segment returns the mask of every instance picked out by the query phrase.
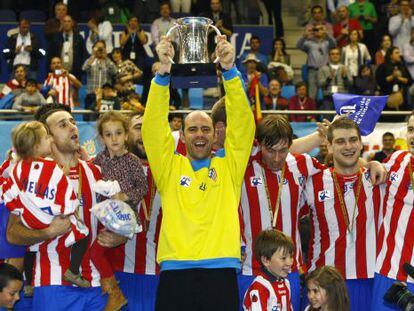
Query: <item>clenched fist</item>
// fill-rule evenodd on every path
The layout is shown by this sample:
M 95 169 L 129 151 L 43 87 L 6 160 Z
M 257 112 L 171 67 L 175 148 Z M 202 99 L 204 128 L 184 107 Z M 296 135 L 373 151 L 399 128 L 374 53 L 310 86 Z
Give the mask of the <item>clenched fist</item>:
M 215 50 L 215 54 L 219 57 L 219 61 L 223 69 L 228 70 L 232 68 L 234 63 L 235 57 L 235 51 L 233 46 L 226 40 L 226 35 L 222 35 L 217 37 L 218 40 L 217 45 Z

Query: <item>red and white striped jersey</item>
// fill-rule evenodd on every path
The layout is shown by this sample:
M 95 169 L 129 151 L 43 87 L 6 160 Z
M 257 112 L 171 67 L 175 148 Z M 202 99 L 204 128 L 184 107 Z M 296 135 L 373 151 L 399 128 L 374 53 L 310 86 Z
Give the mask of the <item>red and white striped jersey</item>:
M 327 265 L 335 266 L 345 279 L 355 279 L 372 278 L 374 275 L 376 255 L 376 244 L 379 225 L 379 217 L 381 205 L 381 191 L 380 187 L 372 185 L 369 173 L 365 169 L 360 173 L 350 176 L 343 176 L 336 173 L 339 188 L 344 199 L 346 210 L 342 210 L 338 193 L 333 178 L 333 168 L 328 168 L 309 179 L 306 185 L 305 193 L 310 210 L 311 224 L 311 238 L 308 257 L 308 271 L 312 271 L 319 267 Z M 350 233 L 347 229 L 344 213 L 348 214 Z M 362 181 L 357 204 L 355 203 L 358 190 L 358 184 Z
M 77 192 L 78 198 L 80 202 L 79 214 L 80 218 L 89 230 L 89 247 L 84 256 L 81 266 L 81 272 L 84 278 L 91 282 L 92 286 L 100 286 L 100 275 L 90 259 L 89 251 L 90 247 L 97 237 L 98 231 L 98 220 L 94 217 L 90 211 L 93 205 L 97 203 L 97 195 L 91 190 L 91 185 L 101 178 L 100 171 L 98 167 L 91 163 L 79 161 L 79 165 L 71 169 L 69 173 L 69 178 L 73 187 Z M 63 275 L 68 268 L 70 263 L 70 248 L 65 246 L 65 241 L 66 235 L 62 235 L 52 240 L 45 241 L 38 246 L 36 257 L 33 280 L 35 286 L 64 285 L 71 285 L 63 279 Z M 77 191 L 80 178 L 82 182 L 81 191 Z
M 161 223 L 162 216 L 161 207 L 161 199 L 155 184 L 148 164 L 142 166 L 147 177 L 148 185 L 148 194 L 144 197 L 145 207 L 141 202 L 138 209 L 138 213 L 144 228 L 144 230 L 136 235 L 126 243 L 114 249 L 114 258 L 115 270 L 128 273 L 145 274 L 150 275 L 159 274 L 160 270 L 159 266 L 156 261 L 156 257 L 157 245 Z M 149 218 L 149 221 L 145 221 L 145 217 L 144 208 L 147 208 L 147 214 Z
M 56 90 L 57 94 L 56 100 L 57 102 L 66 106 L 71 106 L 69 107 L 73 108 L 73 102 L 72 85 L 68 76 L 58 75 L 51 73 L 47 78 L 44 83 L 44 86 L 50 86 L 52 89 Z M 74 77 L 71 73 L 69 75 Z
M 272 213 L 275 213 L 275 208 L 279 187 L 279 183 L 281 171 L 275 173 L 266 168 L 261 159 L 261 152 L 251 157 L 247 167 L 242 187 L 241 202 L 241 218 L 242 236 L 245 244 L 246 254 L 246 258 L 243 264 L 242 273 L 246 275 L 258 274 L 260 270 L 260 263 L 258 263 L 254 255 L 254 242 L 261 231 L 272 227 L 272 221 L 269 209 L 269 193 Z M 286 159 L 286 168 L 276 224 L 276 228 L 292 238 L 296 251 L 292 268 L 293 271 L 297 271 L 303 264 L 301 246 L 301 241 L 299 231 L 299 220 L 301 216 L 301 208 L 303 205 L 303 192 L 307 179 L 325 168 L 315 159 L 307 155 L 294 155 L 289 153 Z
M 414 283 L 414 280 L 406 274 L 402 267 L 404 263 L 414 264 L 414 258 L 413 254 L 414 248 L 414 235 L 412 230 L 414 227 L 414 197 L 413 186 L 411 182 L 409 165 L 414 169 L 414 160 L 411 153 L 406 151 L 396 151 L 384 163 L 389 172 L 384 199 L 383 219 L 378 239 L 378 249 L 379 253 L 377 257 L 376 272 L 391 279 L 396 279 L 400 281 Z
M 293 310 L 291 303 L 291 292 L 289 280 L 285 279 L 270 281 L 266 275 L 262 274 L 256 277 L 245 294 L 243 302 L 243 309 L 246 311 L 266 311 L 270 310 L 291 311 Z

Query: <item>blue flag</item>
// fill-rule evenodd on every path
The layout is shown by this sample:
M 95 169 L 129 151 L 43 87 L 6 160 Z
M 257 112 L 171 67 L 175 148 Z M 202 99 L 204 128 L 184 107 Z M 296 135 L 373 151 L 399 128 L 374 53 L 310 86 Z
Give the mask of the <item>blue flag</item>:
M 349 119 L 353 120 L 360 127 L 361 133 L 364 136 L 368 135 L 373 131 L 378 120 L 387 102 L 388 96 L 369 96 L 335 93 L 337 94 L 333 94 L 333 100 L 336 111 L 338 115 L 349 114 Z

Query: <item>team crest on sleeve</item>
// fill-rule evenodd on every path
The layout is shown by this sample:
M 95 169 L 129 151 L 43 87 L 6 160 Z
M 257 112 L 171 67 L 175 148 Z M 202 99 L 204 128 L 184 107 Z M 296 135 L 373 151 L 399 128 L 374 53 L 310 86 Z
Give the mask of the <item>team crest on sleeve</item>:
M 215 183 L 217 179 L 217 173 L 215 169 L 214 168 L 210 168 L 212 169 L 209 169 L 208 173 L 208 177 L 214 181 Z
M 390 175 L 389 180 L 394 183 L 394 182 L 398 182 L 400 178 L 398 174 L 396 172 L 392 172 Z
M 257 177 L 255 176 L 251 177 L 250 178 L 250 184 L 252 187 L 256 187 L 263 184 L 263 178 L 260 176 Z
M 326 200 L 331 198 L 330 191 L 328 190 L 323 190 L 318 192 L 318 196 L 319 202 L 324 202 Z
M 181 176 L 180 179 L 180 186 L 187 187 L 189 187 L 191 183 L 191 178 L 187 176 Z

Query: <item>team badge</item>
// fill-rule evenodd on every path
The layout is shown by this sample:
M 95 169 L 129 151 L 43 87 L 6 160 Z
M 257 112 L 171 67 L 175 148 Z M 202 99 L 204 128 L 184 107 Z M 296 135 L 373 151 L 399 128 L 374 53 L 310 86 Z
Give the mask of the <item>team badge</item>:
M 181 176 L 180 181 L 180 186 L 187 187 L 189 187 L 191 183 L 191 178 L 186 176 Z
M 250 183 L 252 187 L 256 187 L 263 184 L 263 178 L 259 176 L 259 177 L 254 176 L 250 178 Z
M 318 196 L 319 202 L 324 202 L 326 200 L 331 198 L 331 196 L 329 190 L 323 190 L 318 192 Z
M 392 182 L 398 182 L 399 180 L 399 175 L 395 172 L 394 172 L 390 174 L 389 180 Z
M 208 173 L 208 177 L 214 181 L 216 182 L 217 178 L 217 174 L 215 169 L 214 168 L 210 168 L 212 169 L 209 169 Z

